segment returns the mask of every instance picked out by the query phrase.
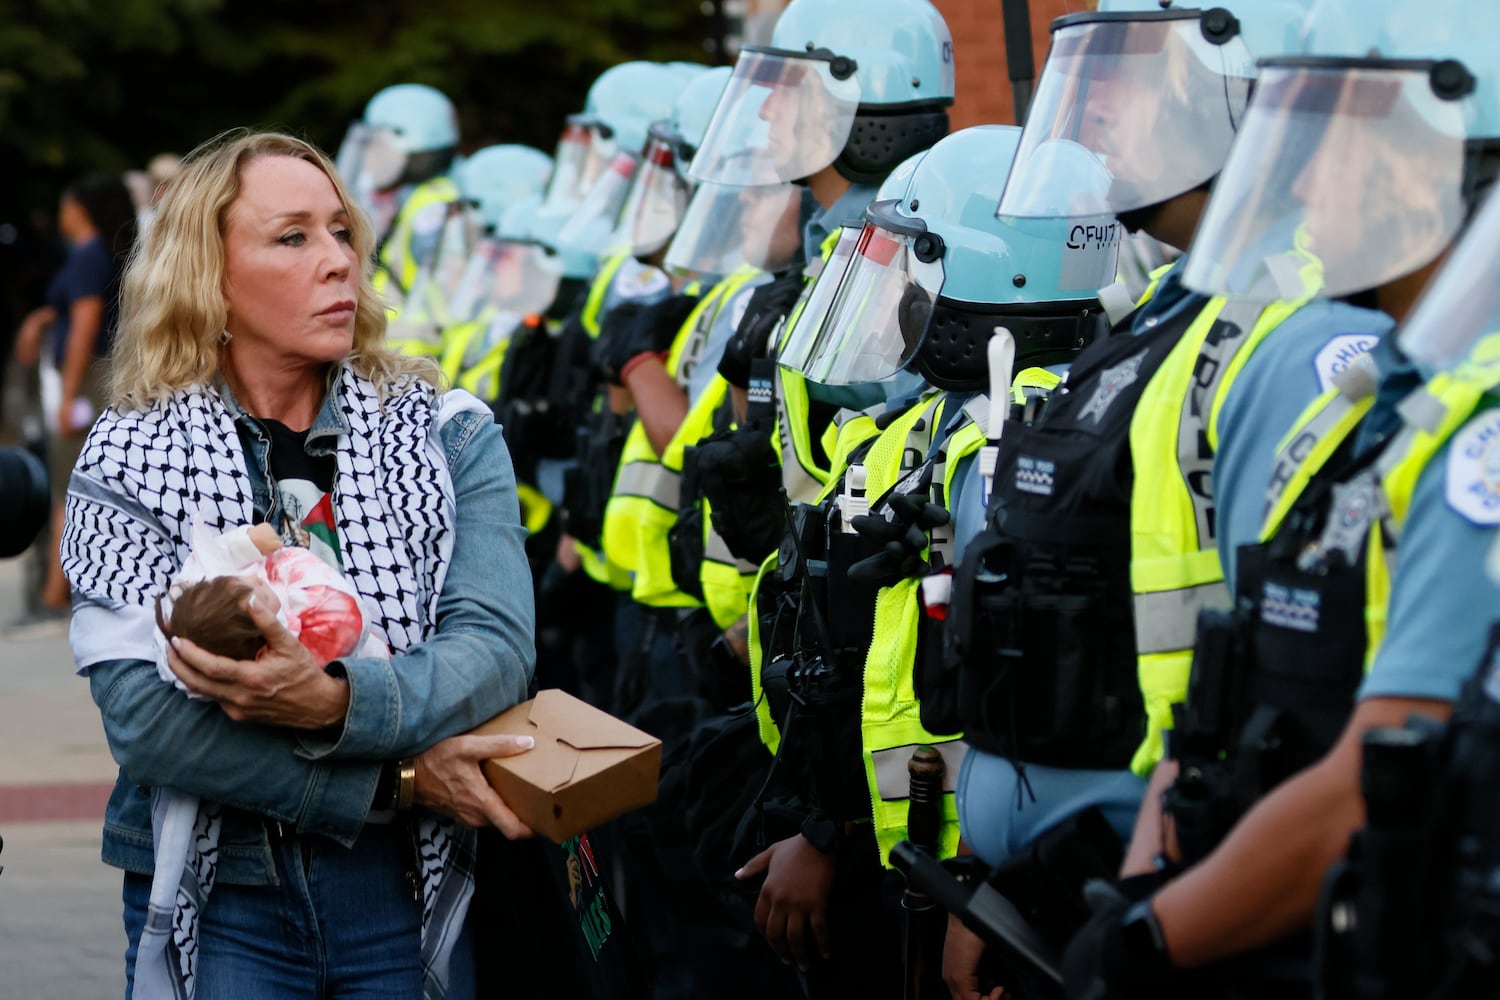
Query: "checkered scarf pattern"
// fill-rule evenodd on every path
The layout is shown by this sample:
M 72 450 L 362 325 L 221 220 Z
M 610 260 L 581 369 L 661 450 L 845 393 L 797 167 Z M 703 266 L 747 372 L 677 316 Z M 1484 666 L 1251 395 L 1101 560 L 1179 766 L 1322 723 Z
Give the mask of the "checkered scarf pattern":
M 197 386 L 145 411 L 106 410 L 87 439 L 70 484 L 61 555 L 64 569 L 86 613 L 74 621 L 74 652 L 82 669 L 102 658 L 110 636 L 150 635 L 154 602 L 186 560 L 194 518 L 216 532 L 253 522 L 252 489 L 233 415 L 216 389 Z M 453 543 L 451 477 L 436 437 L 438 410 L 432 389 L 414 380 L 389 388 L 383 400 L 373 384 L 344 365 L 333 391 L 351 432 L 339 438 L 333 501 L 344 569 L 363 599 L 372 627 L 396 654 L 430 636 Z M 179 879 L 157 868 L 169 905 L 159 906 L 155 884 L 136 969 L 136 996 L 191 998 L 196 984 L 196 920 L 213 887 L 218 851 L 219 809 L 169 790 L 153 796 L 153 823 L 160 846 L 166 833 L 185 848 Z M 422 956 L 425 997 L 446 996 L 448 959 L 472 897 L 475 831 L 422 811 L 415 832 L 422 884 Z

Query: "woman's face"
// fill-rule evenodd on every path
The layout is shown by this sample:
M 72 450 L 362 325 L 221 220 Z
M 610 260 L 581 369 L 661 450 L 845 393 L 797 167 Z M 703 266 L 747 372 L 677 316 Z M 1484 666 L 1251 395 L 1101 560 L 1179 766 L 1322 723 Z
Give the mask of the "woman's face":
M 87 212 L 79 201 L 65 192 L 60 198 L 58 216 L 58 233 L 67 242 L 76 242 L 85 235 L 93 231 Z
M 282 365 L 303 362 L 319 364 L 343 359 L 352 349 L 359 276 L 358 257 L 350 242 L 349 216 L 329 178 L 314 164 L 291 156 L 264 156 L 242 167 L 241 188 L 226 216 L 224 293 L 228 314 L 226 328 L 232 336 L 230 351 L 243 357 L 247 352 Z

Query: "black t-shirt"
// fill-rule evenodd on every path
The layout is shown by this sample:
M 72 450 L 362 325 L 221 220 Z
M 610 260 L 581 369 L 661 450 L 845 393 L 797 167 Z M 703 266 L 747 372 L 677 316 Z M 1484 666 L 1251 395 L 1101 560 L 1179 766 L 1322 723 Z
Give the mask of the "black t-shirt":
M 331 565 L 342 569 L 332 502 L 332 492 L 336 469 L 335 455 L 311 455 L 306 450 L 308 431 L 294 431 L 277 420 L 256 418 L 270 439 L 269 465 L 273 487 L 277 492 L 282 516 L 276 526 L 285 538 L 291 531 L 297 543 L 310 549 Z

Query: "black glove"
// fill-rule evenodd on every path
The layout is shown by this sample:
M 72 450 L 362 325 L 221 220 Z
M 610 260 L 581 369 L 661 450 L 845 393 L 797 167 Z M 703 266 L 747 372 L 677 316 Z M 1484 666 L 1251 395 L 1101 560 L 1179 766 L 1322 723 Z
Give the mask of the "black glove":
M 849 578 L 856 582 L 882 587 L 891 585 L 903 579 L 927 575 L 932 567 L 921 557 L 929 542 L 929 535 L 932 529 L 948 524 L 951 518 L 949 512 L 942 507 L 927 500 L 925 493 L 892 494 L 883 505 L 895 516 L 891 519 L 878 515 L 855 516 L 850 523 L 859 534 L 882 544 L 883 548 L 879 553 L 856 562 L 848 571 Z
M 1147 881 L 1130 879 L 1120 883 L 1092 880 L 1084 886 L 1084 896 L 1093 915 L 1068 944 L 1063 957 L 1064 990 L 1068 1000 L 1155 1000 L 1187 994 L 1185 976 L 1172 966 L 1154 929 L 1155 922 L 1149 911 L 1149 897 L 1132 899 Z
M 742 389 L 748 389 L 751 363 L 755 358 L 767 356 L 770 337 L 777 324 L 794 306 L 804 286 L 800 268 L 756 288 L 752 293 L 743 315 L 718 364 L 718 372 L 732 385 Z
M 711 518 L 715 530 L 736 557 L 758 564 L 778 547 L 786 530 L 784 503 L 780 495 L 781 472 L 768 427 L 753 423 L 734 431 L 710 437 L 696 445 L 698 479 L 702 492 L 711 505 Z
M 681 327 L 701 298 L 696 295 L 676 295 L 654 304 L 621 303 L 609 312 L 601 325 L 601 332 L 594 346 L 594 361 L 603 380 L 621 386 L 621 373 L 631 360 L 643 354 L 664 354 L 670 350 Z

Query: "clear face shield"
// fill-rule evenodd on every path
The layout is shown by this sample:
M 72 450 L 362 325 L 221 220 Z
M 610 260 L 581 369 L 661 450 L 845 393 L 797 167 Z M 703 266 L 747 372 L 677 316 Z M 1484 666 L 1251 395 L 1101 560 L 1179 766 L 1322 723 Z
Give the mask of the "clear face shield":
M 1373 288 L 1422 266 L 1442 252 L 1462 225 L 1465 125 L 1459 100 L 1442 98 L 1434 89 L 1442 66 L 1463 70 L 1454 63 L 1328 59 L 1267 60 L 1238 146 L 1217 183 L 1193 244 L 1183 281 L 1203 293 L 1262 301 L 1294 299 L 1314 294 L 1333 296 Z
M 743 187 L 703 182 L 695 190 L 664 258 L 664 268 L 678 275 L 726 275 L 747 264 L 769 272 L 781 272 L 798 261 L 802 253 L 801 210 L 804 189 L 790 184 Z
M 1500 196 L 1499 186 L 1490 194 L 1443 266 L 1433 278 L 1398 332 L 1398 343 L 1403 352 L 1429 375 L 1467 361 L 1490 365 L 1500 362 Z
M 1081 146 L 1100 161 L 1111 177 L 1107 190 L 1063 205 L 1071 216 L 1115 215 L 1153 205 L 1210 181 L 1224 163 L 1246 104 L 1255 66 L 1251 54 L 1240 37 L 1211 40 L 1200 11 L 1161 14 L 1095 15 L 1058 29 L 1025 123 L 1022 138 L 996 214 L 1004 218 L 1059 217 L 1058 195 L 1048 185 L 1049 158 L 1061 144 Z
M 561 260 L 535 243 L 507 241 L 485 236 L 474 246 L 456 282 L 450 287 L 448 300 L 453 322 L 475 321 L 493 313 L 524 315 L 545 313 L 552 304 L 562 277 Z
M 743 48 L 728 84 L 689 171 L 694 180 L 736 185 L 765 185 L 802 180 L 835 161 L 848 142 L 860 100 L 860 86 L 854 76 L 855 65 L 851 60 L 825 53 L 794 52 L 758 47 Z
M 406 170 L 407 154 L 394 130 L 384 126 L 372 126 L 364 125 L 359 163 L 350 180 L 352 187 L 357 194 L 371 194 L 395 187 Z
M 887 380 L 903 369 L 916 353 L 943 284 L 942 243 L 918 221 L 903 218 L 894 212 L 895 201 L 874 203 L 866 212 L 870 220 L 861 232 L 822 323 L 815 329 L 798 324 L 781 355 L 780 364 L 800 371 L 809 381 L 836 386 L 862 385 Z M 830 269 L 818 282 L 833 276 Z
M 350 124 L 335 156 L 335 167 L 339 175 L 347 184 L 351 184 L 358 175 L 361 162 L 371 137 L 371 128 L 361 120 L 356 120 Z
M 638 157 L 630 153 L 617 153 L 608 169 L 595 180 L 592 187 L 557 233 L 556 243 L 559 248 L 595 255 L 602 254 L 609 247 L 616 224 L 639 163 Z
M 668 136 L 652 132 L 641 164 L 636 173 L 610 241 L 611 249 L 642 257 L 655 253 L 668 244 L 681 221 L 689 200 L 690 189 L 675 167 L 674 145 Z
M 779 347 L 778 364 L 801 372 L 809 357 L 863 234 L 863 227 L 846 226 L 840 229 L 839 237 L 820 274 L 805 287 L 797 303 L 789 313 L 791 325 Z
M 591 147 L 591 131 L 582 121 L 573 116 L 568 122 L 558 142 L 554 157 L 554 166 L 544 193 L 541 211 L 547 214 L 564 214 L 577 204 L 584 190 L 583 178 Z

